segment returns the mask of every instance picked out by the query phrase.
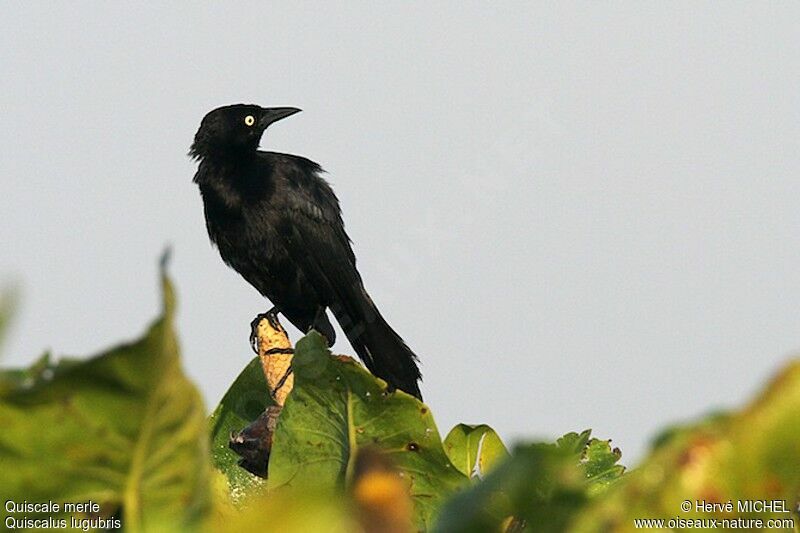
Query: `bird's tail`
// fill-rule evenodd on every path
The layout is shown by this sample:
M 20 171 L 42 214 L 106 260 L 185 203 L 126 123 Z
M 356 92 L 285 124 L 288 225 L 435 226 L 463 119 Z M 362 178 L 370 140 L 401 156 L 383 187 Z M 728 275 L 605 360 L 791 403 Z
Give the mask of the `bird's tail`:
M 375 375 L 385 380 L 391 388 L 400 389 L 422 400 L 418 382 L 422 378 L 417 363 L 418 358 L 402 339 L 383 318 L 375 305 L 365 291 L 360 287 L 364 297 L 357 309 L 331 309 L 336 317 L 354 349 L 369 370 Z

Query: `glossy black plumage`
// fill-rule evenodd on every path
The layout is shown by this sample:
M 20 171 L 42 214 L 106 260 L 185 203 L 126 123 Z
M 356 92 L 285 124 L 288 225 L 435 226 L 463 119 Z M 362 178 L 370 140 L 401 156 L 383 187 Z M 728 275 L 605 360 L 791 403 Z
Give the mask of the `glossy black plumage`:
M 302 332 L 315 328 L 333 344 L 336 336 L 325 311 L 331 310 L 359 356 L 371 372 L 395 387 L 421 398 L 418 386 L 420 375 L 414 354 L 386 322 L 364 289 L 342 219 L 338 200 L 329 185 L 320 175 L 322 168 L 304 157 L 257 150 L 263 132 L 271 123 L 300 111 L 293 108 L 267 108 L 238 104 L 213 110 L 203 119 L 189 154 L 200 161 L 194 180 L 201 190 L 208 233 L 226 263 L 237 271 Z

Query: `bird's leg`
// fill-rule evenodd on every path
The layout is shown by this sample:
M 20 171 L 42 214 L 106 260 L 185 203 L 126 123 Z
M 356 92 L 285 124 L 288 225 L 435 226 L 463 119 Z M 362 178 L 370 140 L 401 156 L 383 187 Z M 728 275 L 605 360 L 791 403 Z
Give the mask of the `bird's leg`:
M 313 329 L 322 335 L 326 340 L 328 347 L 332 347 L 335 340 L 335 333 L 330 323 L 327 319 L 325 306 L 319 306 L 316 311 L 313 323 L 309 327 L 306 332 L 306 334 L 310 332 Z
M 271 309 L 256 316 L 251 322 L 251 331 L 249 339 L 252 350 L 258 355 L 259 354 L 258 331 L 258 326 L 262 319 L 267 319 L 274 329 L 278 329 L 280 327 L 277 316 L 279 312 L 276 306 L 271 308 Z

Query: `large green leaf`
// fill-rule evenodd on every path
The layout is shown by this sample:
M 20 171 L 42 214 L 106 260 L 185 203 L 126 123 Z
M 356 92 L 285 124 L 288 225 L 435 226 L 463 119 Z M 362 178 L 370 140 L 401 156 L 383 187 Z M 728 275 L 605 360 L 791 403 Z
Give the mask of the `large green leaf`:
M 619 452 L 610 450 L 608 442 L 590 438 L 590 430 L 579 433 L 570 433 L 559 439 L 555 445 L 538 443 L 517 446 L 511 456 L 494 468 L 483 481 L 454 497 L 443 509 L 436 530 L 443 532 L 473 532 L 498 531 L 513 519 L 518 524 L 528 524 L 534 531 L 553 532 L 564 531 L 570 520 L 594 494 L 610 483 L 612 477 L 622 475 L 622 466 L 608 463 L 609 457 L 619 458 Z
M 508 457 L 508 451 L 497 434 L 492 428 L 485 424 L 477 425 L 458 424 L 449 433 L 444 441 L 444 448 L 452 463 L 463 473 L 467 476 L 481 478 L 488 473 L 497 462 Z
M 672 429 L 659 438 L 656 447 L 638 468 L 626 476 L 601 498 L 596 498 L 579 516 L 573 524 L 573 531 L 633 531 L 636 527 L 635 519 L 671 519 L 679 516 L 686 520 L 743 520 L 736 523 L 739 529 L 752 530 L 766 528 L 747 521 L 788 520 L 797 525 L 800 521 L 795 513 L 800 495 L 800 361 L 795 361 L 782 372 L 759 398 L 741 412 L 723 416 L 716 414 L 691 426 Z M 783 502 L 762 511 L 739 509 L 740 505 L 765 500 Z M 697 502 L 724 504 L 731 501 L 731 508 L 697 508 Z M 717 522 L 716 528 L 725 529 L 724 522 Z
M 159 527 L 188 528 L 205 513 L 208 504 L 210 467 L 206 418 L 200 395 L 181 370 L 177 342 L 173 329 L 174 295 L 170 282 L 163 277 L 164 311 L 140 340 L 114 348 L 86 361 L 53 364 L 45 357 L 27 372 L 7 371 L 0 373 L 0 470 L 0 500 L 39 502 L 96 502 L 102 504 L 104 513 L 120 518 L 126 531 L 152 530 Z M 36 518 L 32 513 L 24 513 L 27 518 Z
M 267 385 L 259 358 L 255 357 L 242 371 L 226 393 L 210 418 L 211 430 L 212 455 L 214 466 L 226 476 L 232 496 L 236 502 L 262 484 L 262 480 L 238 465 L 240 458 L 228 445 L 231 433 L 240 431 L 258 418 L 265 409 L 273 403 L 268 391 Z
M 362 447 L 375 447 L 390 458 L 401 474 L 408 479 L 419 527 L 428 529 L 438 508 L 449 495 L 467 484 L 467 478 L 452 465 L 445 454 L 438 432 L 428 407 L 413 397 L 401 391 L 389 393 L 384 382 L 376 378 L 353 361 L 331 357 L 322 335 L 312 332 L 297 343 L 293 363 L 295 375 L 294 389 L 288 398 L 277 426 L 269 468 L 269 485 L 274 488 L 289 487 L 300 491 L 325 489 L 335 491 L 347 487 L 353 476 L 354 459 Z

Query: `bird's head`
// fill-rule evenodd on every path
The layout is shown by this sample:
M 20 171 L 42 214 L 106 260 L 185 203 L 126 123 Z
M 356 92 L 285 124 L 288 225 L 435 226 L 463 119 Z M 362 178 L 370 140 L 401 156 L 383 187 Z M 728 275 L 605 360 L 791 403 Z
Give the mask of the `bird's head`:
M 254 105 L 236 104 L 217 108 L 210 112 L 204 117 L 196 134 L 189 152 L 190 156 L 196 159 L 201 159 L 207 157 L 238 157 L 247 153 L 256 151 L 263 133 L 270 124 L 301 111 L 292 107 L 264 108 Z

